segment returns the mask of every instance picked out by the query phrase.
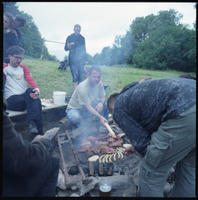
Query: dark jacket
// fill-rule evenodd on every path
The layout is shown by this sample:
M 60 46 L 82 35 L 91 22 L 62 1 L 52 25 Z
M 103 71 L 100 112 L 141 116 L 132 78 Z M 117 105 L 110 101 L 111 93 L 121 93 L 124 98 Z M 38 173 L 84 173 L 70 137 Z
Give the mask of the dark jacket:
M 4 32 L 3 35 L 3 54 L 4 62 L 8 63 L 9 62 L 8 60 L 7 49 L 12 46 L 14 45 L 18 45 L 19 42 L 16 34 L 12 32 L 7 32 L 9 33 Z
M 73 33 L 74 34 L 69 35 L 66 40 L 65 47 L 65 51 L 69 50 L 69 64 L 72 65 L 70 64 L 75 64 L 81 62 L 79 63 L 84 63 L 86 60 L 86 51 L 85 42 L 85 38 L 80 34 L 77 35 Z M 71 50 L 67 48 L 68 43 L 71 43 L 69 42 L 74 42 L 74 45 L 73 45 Z
M 18 43 L 22 42 L 21 41 L 21 37 L 22 39 L 21 34 L 21 33 L 19 29 L 17 28 L 13 29 L 16 31 L 17 35 Z
M 113 117 L 116 123 L 120 126 L 130 139 L 136 150 L 143 154 L 145 153 L 147 145 L 149 144 L 151 134 L 158 129 L 161 123 L 169 119 L 174 118 L 192 106 L 196 103 L 196 81 L 188 79 L 174 78 L 164 78 L 160 79 L 155 79 L 147 80 L 141 83 L 137 83 L 133 84 L 120 93 L 116 100 L 114 108 Z
M 41 188 L 45 185 L 56 165 L 57 168 L 59 162 L 57 158 L 52 158 L 50 150 L 52 147 L 50 140 L 45 139 L 33 140 L 32 142 L 24 141 L 21 135 L 14 130 L 13 125 L 11 121 L 4 111 L 3 116 L 3 169 L 2 196 L 37 196 Z

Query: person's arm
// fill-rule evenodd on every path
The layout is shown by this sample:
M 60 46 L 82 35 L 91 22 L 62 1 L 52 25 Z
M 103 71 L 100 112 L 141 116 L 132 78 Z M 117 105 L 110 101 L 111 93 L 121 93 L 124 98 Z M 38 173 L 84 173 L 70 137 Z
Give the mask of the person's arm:
M 104 86 L 102 82 L 100 82 L 99 97 L 99 101 L 97 105 L 96 106 L 96 110 L 99 112 L 101 112 L 103 109 L 106 98 L 105 99 L 106 93 L 104 89 Z
M 38 97 L 40 93 L 40 91 L 36 83 L 33 78 L 32 79 L 31 73 L 28 67 L 24 65 L 19 65 L 23 68 L 24 74 L 25 79 L 29 85 L 33 88 L 34 93 L 31 93 L 30 96 L 35 99 L 38 98 Z
M 29 85 L 33 88 L 38 88 L 38 87 L 34 79 L 32 78 L 31 73 L 28 67 L 24 65 L 19 65 L 23 68 L 24 74 L 25 79 Z
M 96 110 L 99 112 L 101 112 L 103 109 L 105 101 L 105 97 L 101 98 L 100 99 L 100 100 L 98 104 L 96 106 Z
M 71 50 L 71 46 L 75 44 L 72 42 L 71 41 L 71 36 L 68 36 L 65 43 L 65 48 L 64 46 L 65 51 Z
M 107 122 L 109 122 L 101 115 L 90 105 L 87 105 L 85 106 L 87 110 L 98 118 L 99 118 L 100 122 L 103 124 Z
M 120 108 L 113 111 L 113 118 L 115 121 L 119 126 L 126 134 L 130 140 L 135 149 L 141 154 L 144 155 L 147 147 L 150 142 L 150 140 L 149 133 L 144 129 L 126 112 L 122 109 Z

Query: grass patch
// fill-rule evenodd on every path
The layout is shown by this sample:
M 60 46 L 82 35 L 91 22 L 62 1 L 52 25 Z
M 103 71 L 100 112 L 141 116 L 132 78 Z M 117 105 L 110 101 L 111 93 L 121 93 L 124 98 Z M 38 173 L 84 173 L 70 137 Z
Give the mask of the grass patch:
M 40 98 L 52 98 L 53 91 L 63 91 L 67 92 L 67 96 L 72 96 L 73 88 L 72 78 L 69 67 L 65 72 L 58 70 L 59 62 L 42 60 L 26 57 L 22 63 L 28 66 L 34 79 L 37 83 L 37 84 L 40 89 L 41 93 Z M 109 67 L 105 66 L 101 66 L 102 74 L 102 81 L 110 86 L 107 90 L 107 97 L 114 92 L 120 92 L 123 87 L 131 82 L 135 81 L 139 81 L 143 76 L 151 76 L 152 78 L 175 77 L 177 77 L 182 74 L 185 74 L 185 72 L 176 71 L 172 70 L 165 71 L 155 70 L 147 70 L 143 69 L 135 68 L 131 65 L 117 65 Z M 194 76 L 195 76 L 195 73 L 189 73 Z

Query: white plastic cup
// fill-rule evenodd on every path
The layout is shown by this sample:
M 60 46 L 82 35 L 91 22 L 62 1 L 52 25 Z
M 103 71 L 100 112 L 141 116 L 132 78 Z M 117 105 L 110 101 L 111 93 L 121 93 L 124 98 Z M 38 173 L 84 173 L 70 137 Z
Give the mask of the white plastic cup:
M 112 187 L 110 183 L 106 178 L 105 180 L 101 180 L 99 184 L 99 196 L 102 197 L 110 197 L 111 195 L 111 193 Z

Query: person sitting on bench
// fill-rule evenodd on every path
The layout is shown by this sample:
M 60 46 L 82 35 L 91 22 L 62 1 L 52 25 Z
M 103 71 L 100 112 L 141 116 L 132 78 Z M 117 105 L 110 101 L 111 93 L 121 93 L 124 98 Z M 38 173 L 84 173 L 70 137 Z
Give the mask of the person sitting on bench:
M 7 106 L 8 110 L 18 111 L 22 111 L 27 110 L 27 117 L 29 125 L 29 130 L 31 134 L 36 135 L 38 134 L 43 135 L 42 114 L 42 109 L 41 102 L 39 98 L 40 91 L 36 83 L 32 77 L 29 68 L 26 66 L 21 64 L 23 57 L 24 53 L 24 49 L 18 46 L 11 46 L 7 51 L 8 56 L 10 60 L 8 64 L 6 63 L 3 64 L 3 74 L 5 78 L 3 89 L 4 97 L 7 102 Z M 30 89 L 28 86 L 29 83 Z

